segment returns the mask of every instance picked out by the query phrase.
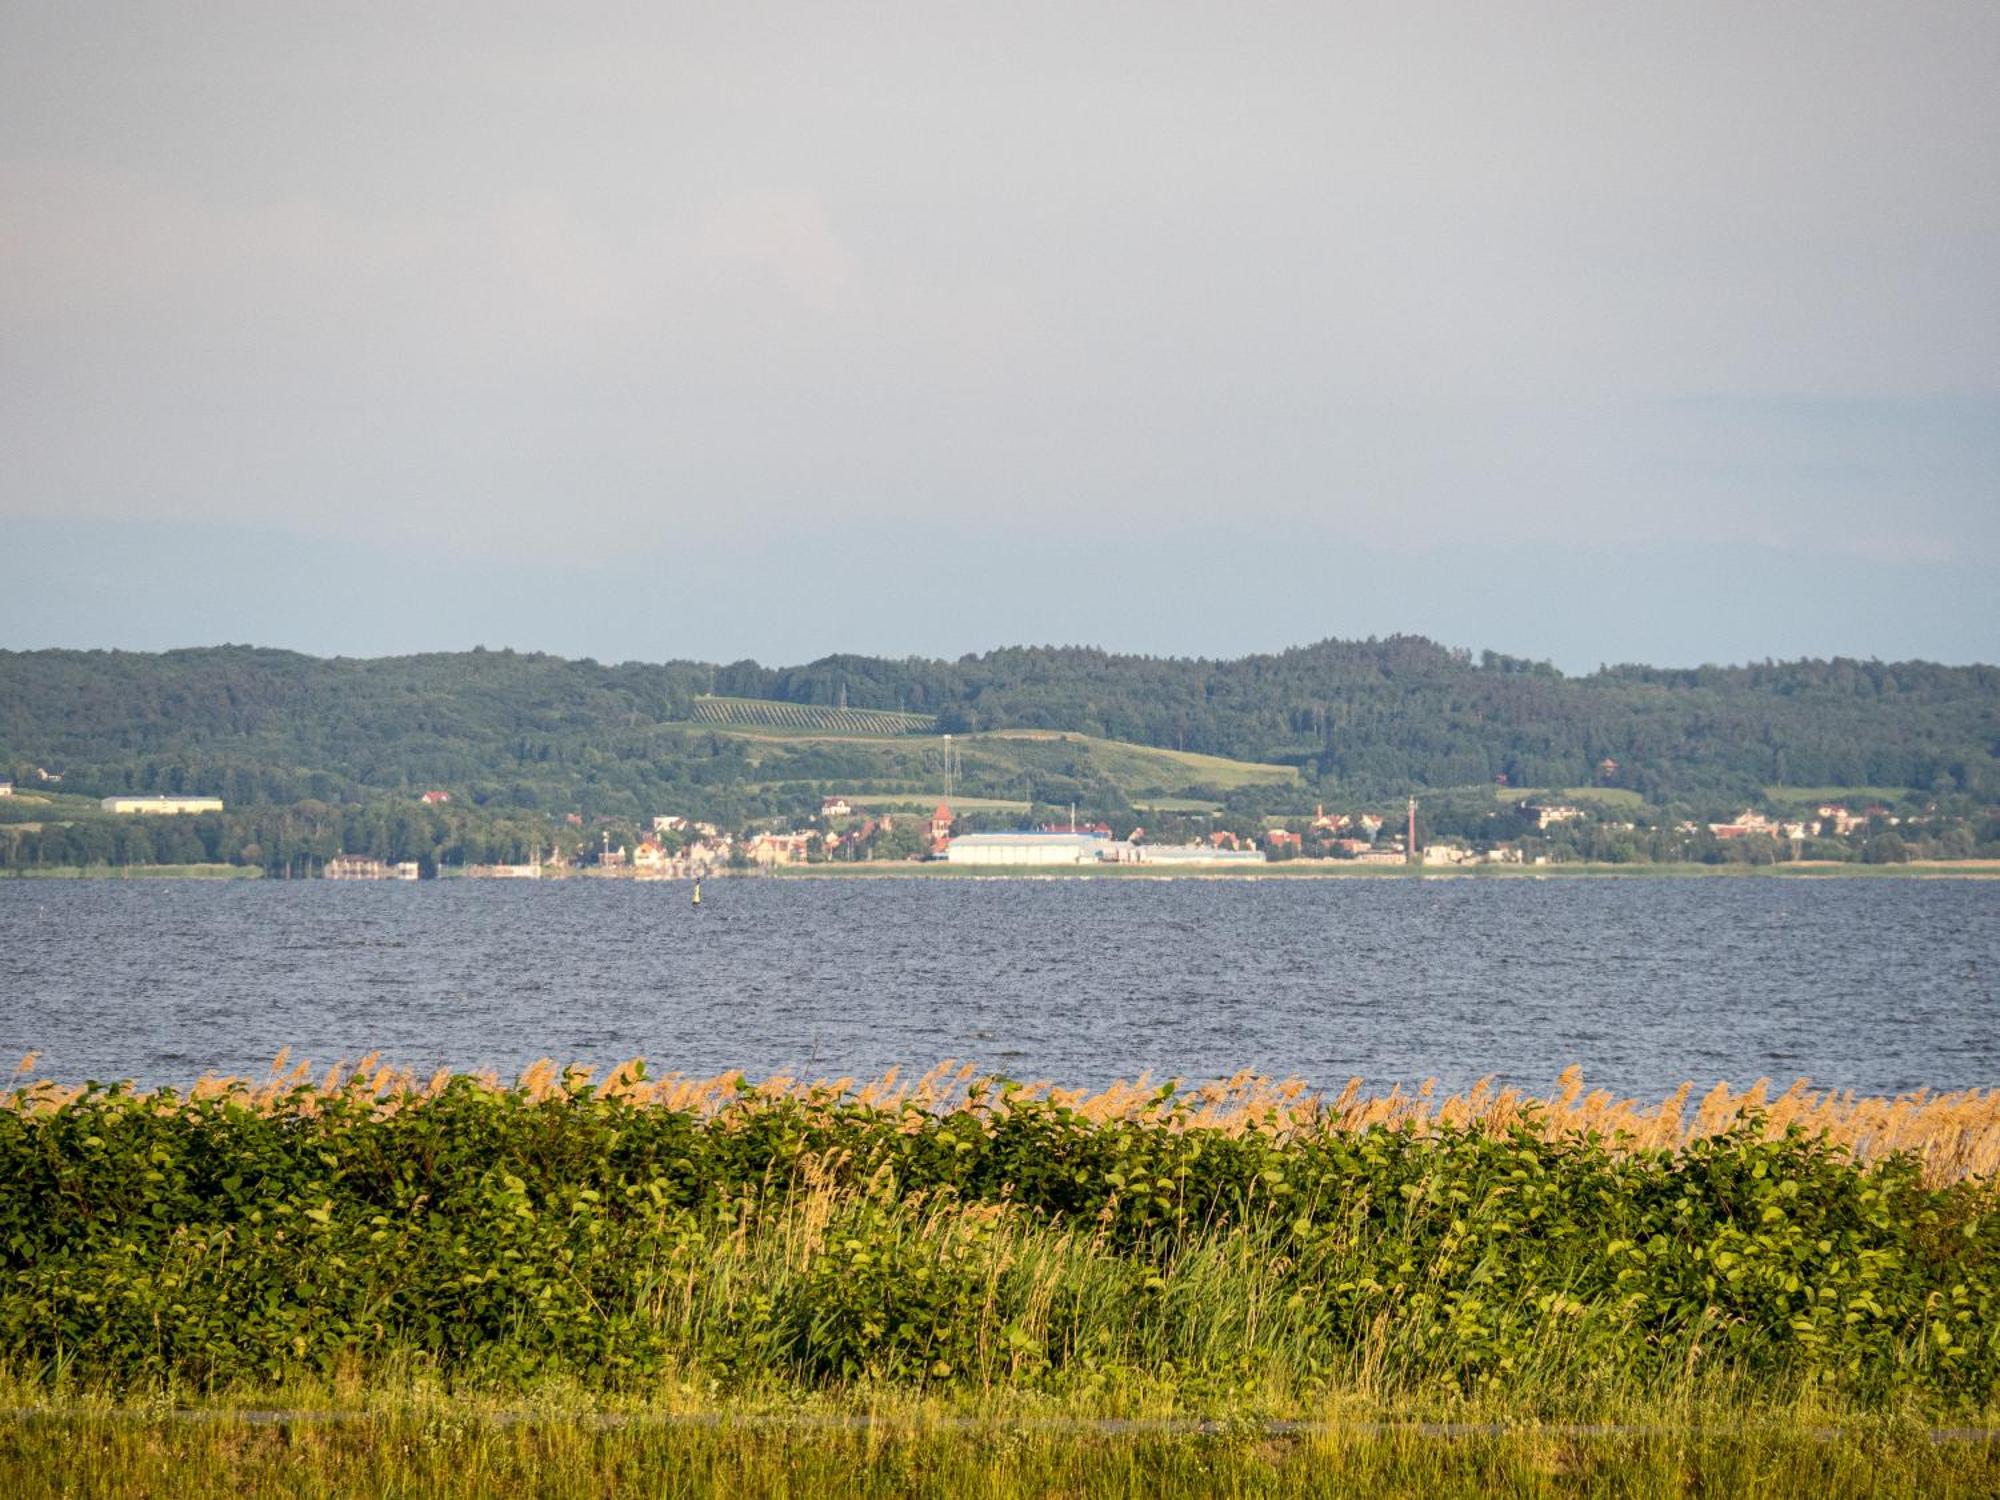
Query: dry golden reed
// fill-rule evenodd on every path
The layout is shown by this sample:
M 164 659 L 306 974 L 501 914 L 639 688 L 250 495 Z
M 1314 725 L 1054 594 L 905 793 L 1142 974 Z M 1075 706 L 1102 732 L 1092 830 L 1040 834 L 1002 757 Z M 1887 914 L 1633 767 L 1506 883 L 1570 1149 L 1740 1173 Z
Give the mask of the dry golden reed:
M 639 1059 L 614 1066 L 600 1082 L 588 1066 L 561 1067 L 545 1057 L 507 1085 L 492 1071 L 471 1075 L 476 1087 L 497 1091 L 511 1086 L 538 1102 L 591 1088 L 599 1095 L 715 1119 L 787 1098 L 829 1108 L 845 1104 L 910 1113 L 914 1129 L 926 1114 L 1007 1107 L 1008 1100 L 1047 1101 L 1097 1123 L 1124 1121 L 1242 1133 L 1254 1130 L 1300 1136 L 1381 1126 L 1424 1134 L 1441 1128 L 1530 1129 L 1552 1136 L 1594 1135 L 1620 1150 L 1675 1149 L 1757 1119 L 1769 1137 L 1799 1126 L 1864 1160 L 1906 1151 L 1919 1157 L 1932 1184 L 2000 1175 L 2000 1088 L 1874 1096 L 1814 1088 L 1803 1078 L 1775 1095 L 1767 1078 L 1739 1092 L 1720 1082 L 1698 1097 L 1689 1083 L 1654 1104 L 1585 1087 L 1580 1066 L 1566 1068 L 1547 1095 L 1499 1085 L 1489 1076 L 1463 1091 L 1440 1094 L 1434 1081 L 1372 1093 L 1358 1077 L 1333 1094 L 1313 1091 L 1302 1080 L 1273 1080 L 1247 1071 L 1197 1086 L 1164 1088 L 1145 1075 L 1095 1090 L 1002 1082 L 968 1064 L 947 1061 L 916 1077 L 893 1070 L 874 1080 L 774 1076 L 753 1082 L 738 1070 L 701 1078 L 675 1073 L 652 1079 Z M 326 1096 L 365 1097 L 385 1112 L 413 1106 L 442 1092 L 455 1076 L 447 1069 L 424 1075 L 384 1064 L 377 1053 L 331 1066 L 315 1081 L 312 1063 L 292 1060 L 288 1047 L 262 1079 L 204 1074 L 185 1094 L 164 1090 L 137 1095 L 168 1107 L 182 1100 L 226 1097 L 251 1108 L 313 1113 Z M 31 1053 L 19 1066 L 6 1107 L 31 1112 L 57 1108 L 83 1090 L 32 1077 L 37 1057 Z

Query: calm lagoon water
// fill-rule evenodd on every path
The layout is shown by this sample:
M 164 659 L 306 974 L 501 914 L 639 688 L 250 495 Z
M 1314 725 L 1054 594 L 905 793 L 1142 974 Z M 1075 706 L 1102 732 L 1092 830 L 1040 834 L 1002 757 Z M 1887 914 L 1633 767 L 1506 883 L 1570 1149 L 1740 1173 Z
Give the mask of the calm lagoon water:
M 1654 1095 L 1679 1083 L 1797 1078 L 1873 1092 L 2000 1083 L 2000 883 L 1961 881 L 1590 880 L 985 881 L 919 880 L 710 881 L 697 911 L 679 883 L 0 881 L 0 1050 L 41 1053 L 40 1076 L 185 1083 L 207 1070 L 262 1073 L 281 1046 L 322 1064 L 376 1050 L 400 1065 L 515 1070 L 541 1056 L 603 1064 L 642 1054 L 660 1071 L 871 1075 L 957 1057 L 1017 1076 L 1086 1084 L 1139 1073 L 1202 1079 L 1246 1068 L 1337 1086 L 1348 1078 L 1461 1085 L 1484 1074 L 1541 1087 L 1574 1061 L 1595 1085 Z

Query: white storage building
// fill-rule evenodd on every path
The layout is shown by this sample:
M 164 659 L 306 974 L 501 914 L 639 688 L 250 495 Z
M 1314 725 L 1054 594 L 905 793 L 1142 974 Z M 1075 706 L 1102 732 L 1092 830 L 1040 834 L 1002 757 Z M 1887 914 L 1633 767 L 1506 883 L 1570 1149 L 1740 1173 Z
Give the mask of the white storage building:
M 223 811 L 224 804 L 220 798 L 155 795 L 112 796 L 99 799 L 102 811 L 117 814 L 191 814 Z
M 1003 832 L 972 834 L 952 838 L 946 852 L 947 863 L 996 866 L 1049 866 L 1095 864 L 1111 856 L 1114 842 L 1100 834 L 1057 832 Z

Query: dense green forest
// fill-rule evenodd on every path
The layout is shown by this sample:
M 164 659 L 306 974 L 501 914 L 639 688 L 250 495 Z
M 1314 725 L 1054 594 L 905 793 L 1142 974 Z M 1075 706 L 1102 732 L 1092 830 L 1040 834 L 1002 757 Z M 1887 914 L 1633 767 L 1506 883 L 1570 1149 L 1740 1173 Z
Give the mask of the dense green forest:
M 1012 648 L 949 661 L 838 656 L 793 669 L 683 662 L 609 664 L 500 650 L 360 660 L 233 646 L 145 654 L 105 651 L 0 652 L 0 770 L 30 790 L 39 769 L 60 773 L 65 795 L 150 791 L 221 795 L 235 815 L 266 807 L 321 821 L 354 816 L 315 810 L 405 802 L 429 787 L 450 790 L 456 817 L 477 809 L 518 821 L 493 847 L 517 847 L 554 816 L 639 818 L 664 809 L 729 821 L 794 812 L 819 791 L 956 791 L 1026 803 L 1130 805 L 1147 797 L 1195 797 L 1280 813 L 1326 801 L 1485 786 L 1623 788 L 1660 807 L 1756 800 L 1767 785 L 1894 788 L 1990 802 L 2000 791 L 2000 667 L 1834 660 L 1675 670 L 1622 666 L 1572 678 L 1543 663 L 1399 638 L 1318 645 L 1229 661 L 1124 656 L 1083 648 Z M 719 724 L 696 708 L 708 695 L 928 716 L 935 733 L 847 734 Z

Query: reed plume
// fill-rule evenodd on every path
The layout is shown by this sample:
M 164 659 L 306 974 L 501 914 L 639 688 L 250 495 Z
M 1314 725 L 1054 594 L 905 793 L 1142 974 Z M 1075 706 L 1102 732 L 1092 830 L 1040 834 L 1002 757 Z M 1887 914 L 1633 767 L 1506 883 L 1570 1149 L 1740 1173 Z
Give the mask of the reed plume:
M 1491 1075 L 1458 1092 L 1440 1092 L 1436 1079 L 1373 1091 L 1357 1076 L 1332 1092 L 1247 1071 L 1192 1086 L 1158 1083 L 1145 1074 L 1092 1089 L 1007 1080 L 952 1059 L 912 1077 L 895 1069 L 873 1080 L 773 1076 L 754 1082 L 738 1069 L 711 1076 L 650 1075 L 642 1058 L 620 1063 L 597 1081 L 591 1068 L 539 1059 L 507 1085 L 493 1072 L 419 1074 L 384 1063 L 377 1052 L 332 1065 L 314 1081 L 314 1065 L 286 1048 L 262 1078 L 204 1074 L 187 1090 L 135 1091 L 133 1097 L 171 1108 L 186 1099 L 226 1099 L 254 1110 L 314 1113 L 323 1098 L 363 1096 L 384 1113 L 420 1106 L 455 1082 L 486 1091 L 512 1090 L 537 1103 L 591 1092 L 635 1107 L 669 1109 L 712 1120 L 780 1101 L 908 1114 L 914 1128 L 925 1117 L 967 1112 L 988 1114 L 1034 1104 L 1066 1110 L 1094 1124 L 1126 1122 L 1239 1134 L 1258 1132 L 1298 1137 L 1383 1127 L 1425 1135 L 1445 1130 L 1530 1131 L 1552 1138 L 1594 1136 L 1617 1150 L 1672 1150 L 1752 1124 L 1773 1139 L 1796 1127 L 1868 1160 L 1905 1152 L 1921 1159 L 1928 1182 L 1941 1183 L 2000 1176 L 2000 1087 L 1871 1096 L 1815 1087 L 1803 1078 L 1774 1095 L 1768 1078 L 1739 1091 L 1719 1082 L 1697 1097 L 1689 1082 L 1653 1102 L 1587 1087 L 1580 1066 L 1565 1068 L 1545 1094 L 1502 1083 Z M 29 1113 L 53 1109 L 81 1095 L 82 1088 L 33 1078 L 30 1053 L 4 1106 Z

